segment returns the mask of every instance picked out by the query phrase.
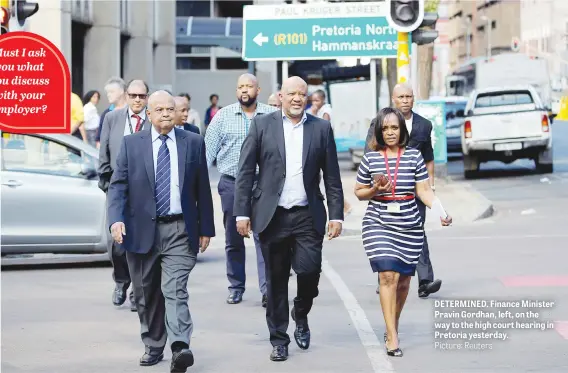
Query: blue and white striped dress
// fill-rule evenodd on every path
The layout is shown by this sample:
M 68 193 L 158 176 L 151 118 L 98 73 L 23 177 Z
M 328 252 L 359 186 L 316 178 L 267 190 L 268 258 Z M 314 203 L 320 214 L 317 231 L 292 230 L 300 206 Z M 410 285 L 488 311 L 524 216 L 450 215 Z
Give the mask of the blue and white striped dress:
M 394 271 L 407 276 L 413 276 L 424 242 L 424 229 L 415 198 L 405 200 L 383 201 L 370 200 L 362 224 L 362 235 L 364 247 L 373 272 Z M 406 148 L 401 156 L 399 166 L 395 192 L 395 197 L 415 196 L 415 187 L 416 183 L 428 181 L 428 174 L 421 154 L 417 149 Z M 369 152 L 362 159 L 357 176 L 357 182 L 364 185 L 372 185 L 372 173 L 382 173 L 388 178 L 389 174 L 385 165 L 385 160 L 382 152 Z M 389 157 L 388 161 L 391 177 L 394 178 L 396 163 L 396 157 Z M 387 212 L 387 204 L 398 203 L 400 207 L 399 212 Z M 392 197 L 392 191 L 387 193 L 379 193 L 378 196 Z

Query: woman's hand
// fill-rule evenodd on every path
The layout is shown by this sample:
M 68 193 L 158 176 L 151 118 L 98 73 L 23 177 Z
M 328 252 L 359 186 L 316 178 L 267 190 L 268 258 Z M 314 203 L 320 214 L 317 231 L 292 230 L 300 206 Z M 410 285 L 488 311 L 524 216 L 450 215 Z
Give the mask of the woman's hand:
M 444 218 L 440 218 L 442 226 L 447 226 L 451 225 L 452 221 L 452 217 L 448 215 L 447 215 L 445 219 Z
M 392 184 L 389 179 L 386 184 L 383 186 L 379 185 L 382 183 L 378 182 L 375 182 L 373 185 L 373 189 L 377 195 L 379 193 L 390 192 L 392 189 Z

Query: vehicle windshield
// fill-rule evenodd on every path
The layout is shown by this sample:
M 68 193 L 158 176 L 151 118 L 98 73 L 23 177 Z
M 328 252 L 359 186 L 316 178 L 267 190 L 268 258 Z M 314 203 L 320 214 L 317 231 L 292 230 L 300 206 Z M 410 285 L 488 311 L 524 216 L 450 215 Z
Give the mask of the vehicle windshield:
M 519 105 L 533 104 L 534 102 L 532 96 L 529 91 L 508 91 L 504 92 L 495 92 L 479 94 L 476 99 L 475 108 L 485 108 L 502 106 Z

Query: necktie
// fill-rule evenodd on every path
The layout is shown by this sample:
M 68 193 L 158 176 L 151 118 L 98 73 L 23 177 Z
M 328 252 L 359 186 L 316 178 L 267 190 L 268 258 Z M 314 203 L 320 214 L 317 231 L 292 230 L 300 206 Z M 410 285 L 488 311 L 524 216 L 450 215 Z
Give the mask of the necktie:
M 134 114 L 131 116 L 137 120 L 137 121 L 135 129 L 135 132 L 138 132 L 141 128 L 141 117 L 139 116 L 140 115 Z
M 170 154 L 166 142 L 168 137 L 164 135 L 160 135 L 159 138 L 162 142 L 158 152 L 158 156 L 156 170 L 156 183 L 155 192 L 157 212 L 157 216 L 161 216 L 168 215 L 170 211 Z

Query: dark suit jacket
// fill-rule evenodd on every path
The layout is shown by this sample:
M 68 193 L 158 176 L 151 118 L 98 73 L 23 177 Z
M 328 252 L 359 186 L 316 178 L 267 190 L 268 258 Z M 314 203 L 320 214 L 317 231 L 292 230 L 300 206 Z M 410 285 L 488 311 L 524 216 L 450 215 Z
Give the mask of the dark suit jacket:
M 199 126 L 198 128 L 196 125 L 188 123 L 184 123 L 184 130 L 192 132 L 198 134 L 200 134 Z
M 426 163 L 434 160 L 434 155 L 431 138 L 432 124 L 430 121 L 414 112 L 413 113 L 413 117 L 412 130 L 410 134 L 410 139 L 408 145 L 408 147 L 414 148 L 420 151 Z M 364 152 L 366 153 L 370 151 L 369 146 L 370 141 L 374 138 L 375 125 L 376 121 L 373 118 L 366 139 L 366 144 Z
M 99 188 L 105 192 L 107 191 L 113 171 L 116 167 L 116 162 L 121 146 L 124 135 L 129 109 L 127 105 L 126 107 L 108 112 L 103 121 L 103 127 L 100 139 L 99 158 L 99 165 L 98 170 L 99 180 L 98 184 Z M 142 121 L 142 130 L 148 130 L 151 125 L 147 118 Z
M 286 160 L 282 111 L 277 111 L 269 114 L 256 116 L 252 121 L 249 132 L 243 144 L 240 157 L 239 170 L 235 185 L 234 216 L 246 216 L 251 218 L 252 229 L 256 234 L 264 231 L 275 213 L 283 188 L 286 175 Z M 313 218 L 314 227 L 321 235 L 325 234 L 325 227 L 327 219 L 323 196 L 319 187 L 320 170 L 323 170 L 323 177 L 327 195 L 330 220 L 343 220 L 344 200 L 333 130 L 329 122 L 315 117 L 308 114 L 303 129 L 303 179 L 308 201 L 309 209 Z M 257 164 L 259 168 L 258 182 L 253 191 Z
M 127 251 L 138 253 L 147 253 L 153 245 L 156 225 L 155 176 L 151 134 L 150 130 L 144 130 L 125 137 L 117 160 L 117 167 L 113 174 L 108 192 L 108 208 L 109 228 L 116 222 L 125 222 L 126 232 L 123 243 Z M 181 204 L 191 249 L 197 252 L 199 245 L 199 236 L 215 237 L 213 204 L 205 153 L 204 137 L 179 129 L 174 129 L 178 153 L 179 181 L 181 192 Z

